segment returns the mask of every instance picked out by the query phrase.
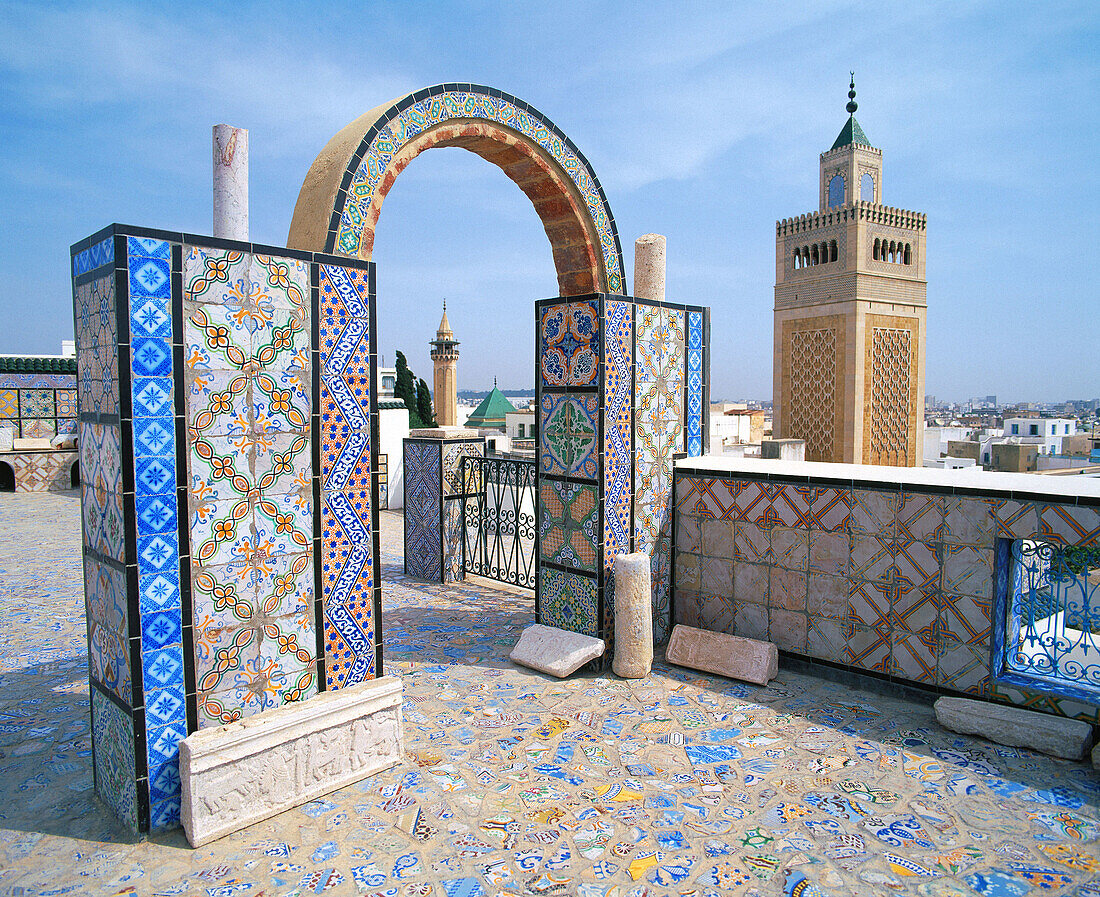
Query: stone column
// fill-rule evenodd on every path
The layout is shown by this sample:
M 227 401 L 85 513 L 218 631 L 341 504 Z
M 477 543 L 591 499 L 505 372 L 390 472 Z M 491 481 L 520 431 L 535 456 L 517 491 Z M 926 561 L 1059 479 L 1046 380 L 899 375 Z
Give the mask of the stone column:
M 646 234 L 635 241 L 634 295 L 639 298 L 663 302 L 665 298 L 666 264 L 666 237 L 658 234 Z
M 645 553 L 637 552 L 616 556 L 614 564 L 615 577 L 614 600 L 615 650 L 612 667 L 615 674 L 624 678 L 638 679 L 646 677 L 652 669 L 653 653 L 653 641 L 650 557 Z
M 223 124 L 213 126 L 213 236 L 247 242 L 249 237 L 248 174 L 248 130 Z
M 473 429 L 454 427 L 412 429 L 403 447 L 404 487 L 404 570 L 407 575 L 435 582 L 451 582 L 463 579 L 462 515 L 466 498 L 478 493 L 478 480 L 469 478 L 464 483 L 462 475 L 462 459 L 467 456 L 485 456 L 485 440 Z

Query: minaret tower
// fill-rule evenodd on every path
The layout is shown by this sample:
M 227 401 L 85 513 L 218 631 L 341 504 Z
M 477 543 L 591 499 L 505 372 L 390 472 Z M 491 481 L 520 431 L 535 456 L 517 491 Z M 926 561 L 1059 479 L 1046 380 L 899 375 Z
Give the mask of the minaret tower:
M 459 356 L 458 345 L 450 326 L 446 311 L 446 303 L 444 299 L 442 318 L 434 341 L 430 341 L 432 357 L 434 364 L 434 409 L 438 426 L 457 426 L 457 360 Z
M 773 430 L 777 438 L 805 439 L 807 460 L 920 467 L 923 459 L 923 435 L 927 283 L 925 279 L 926 215 L 882 205 L 882 150 L 873 147 L 854 115 L 857 108 L 853 74 L 846 107 L 849 117 L 830 149 L 820 155 L 819 210 L 776 223 L 776 275 L 774 317 Z

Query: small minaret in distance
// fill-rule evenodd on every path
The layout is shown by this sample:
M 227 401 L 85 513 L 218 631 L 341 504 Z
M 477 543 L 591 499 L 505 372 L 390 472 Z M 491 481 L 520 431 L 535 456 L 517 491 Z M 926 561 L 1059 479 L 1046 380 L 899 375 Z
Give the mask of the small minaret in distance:
M 446 310 L 445 298 L 443 304 L 443 313 L 435 340 L 430 341 L 431 355 L 434 365 L 434 409 L 438 426 L 457 426 L 457 361 L 459 356 L 458 345 L 450 326 Z

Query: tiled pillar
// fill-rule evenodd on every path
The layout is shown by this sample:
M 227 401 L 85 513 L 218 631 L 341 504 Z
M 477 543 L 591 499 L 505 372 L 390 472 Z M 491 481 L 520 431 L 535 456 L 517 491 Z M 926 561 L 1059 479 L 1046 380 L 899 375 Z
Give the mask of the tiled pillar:
M 373 313 L 372 268 L 356 261 L 116 226 L 73 247 L 85 576 L 96 792 L 133 830 L 173 828 L 179 821 L 178 741 L 188 734 L 380 674 L 373 431 L 377 421 L 369 337 Z
M 628 297 L 597 294 L 579 297 L 563 297 L 536 302 L 537 384 L 539 410 L 537 612 L 539 622 L 609 640 L 613 637 L 613 571 L 615 555 L 643 549 L 652 555 L 654 567 L 654 636 L 660 641 L 668 632 L 668 593 L 671 520 L 668 511 L 673 453 L 704 452 L 707 415 L 706 309 L 649 302 Z
M 485 452 L 485 440 L 476 430 L 457 427 L 413 429 L 403 443 L 404 489 L 404 570 L 407 575 L 434 582 L 452 582 L 464 579 L 462 533 L 462 517 L 466 498 L 476 493 L 476 483 L 462 477 L 462 458 L 469 456 L 483 457 Z

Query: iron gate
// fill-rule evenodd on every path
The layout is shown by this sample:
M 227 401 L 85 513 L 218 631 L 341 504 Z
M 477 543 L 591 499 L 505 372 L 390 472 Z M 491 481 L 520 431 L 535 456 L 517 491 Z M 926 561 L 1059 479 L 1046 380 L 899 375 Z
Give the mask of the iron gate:
M 496 457 L 467 456 L 462 461 L 464 482 L 468 485 L 463 514 L 463 566 L 465 572 L 494 579 L 531 590 L 535 588 L 535 554 L 536 546 L 535 461 Z

